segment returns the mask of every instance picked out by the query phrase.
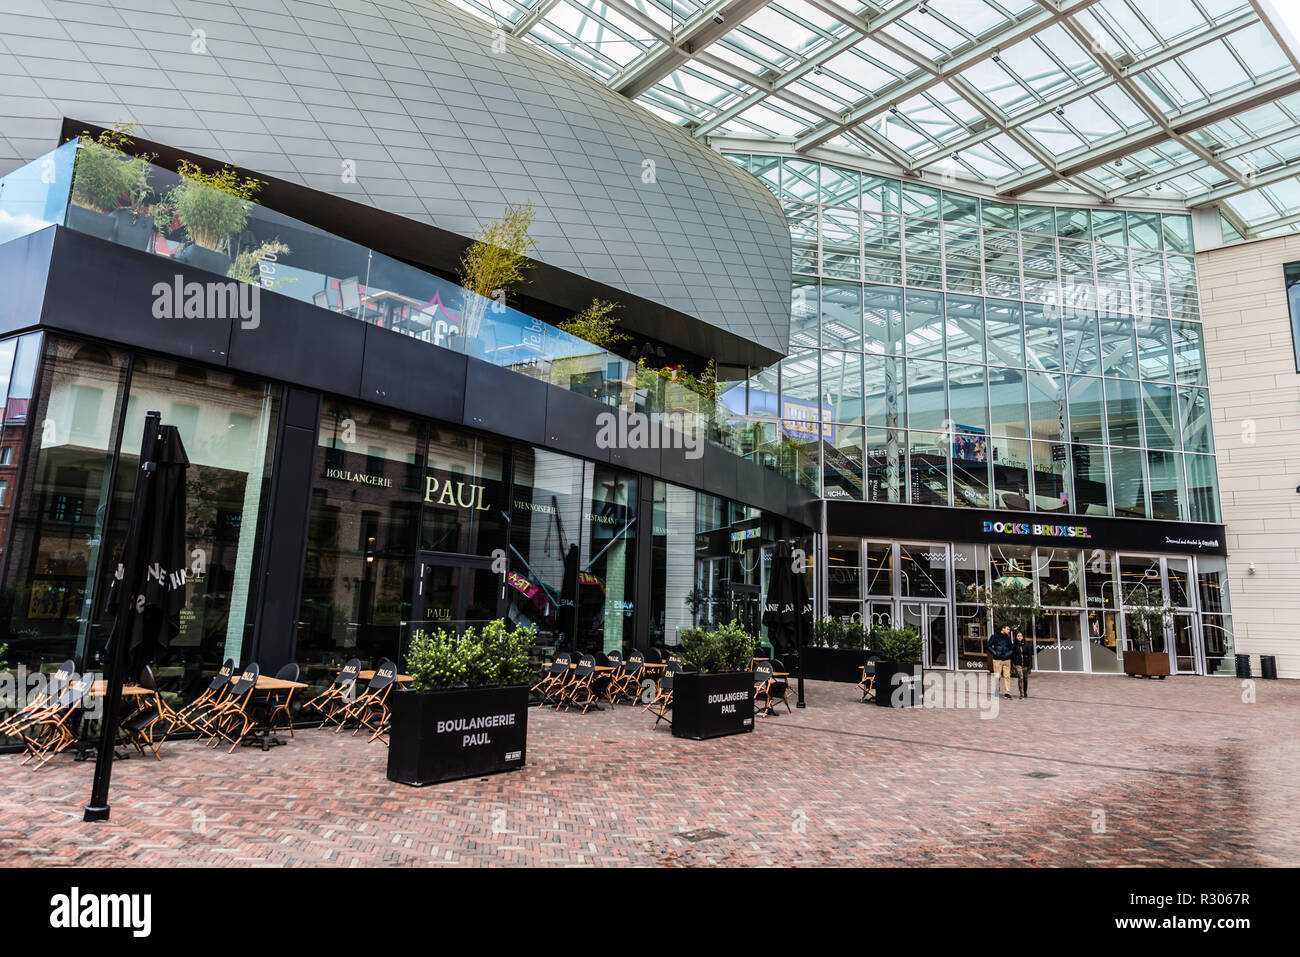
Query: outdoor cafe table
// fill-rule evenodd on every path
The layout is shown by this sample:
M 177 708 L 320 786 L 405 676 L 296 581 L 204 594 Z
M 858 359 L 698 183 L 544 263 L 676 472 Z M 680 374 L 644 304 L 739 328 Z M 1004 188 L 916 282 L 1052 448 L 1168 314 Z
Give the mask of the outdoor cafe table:
M 77 747 L 74 753 L 74 760 L 79 762 L 87 759 L 91 750 L 95 747 L 95 741 L 86 734 L 86 722 L 83 716 L 79 730 Z M 136 685 L 124 685 L 121 690 L 123 698 L 138 698 L 158 695 L 155 690 Z M 93 682 L 85 697 L 90 698 L 104 697 L 107 689 L 107 682 L 103 678 Z M 115 749 L 114 757 L 120 759 L 127 759 L 130 755 L 128 751 Z

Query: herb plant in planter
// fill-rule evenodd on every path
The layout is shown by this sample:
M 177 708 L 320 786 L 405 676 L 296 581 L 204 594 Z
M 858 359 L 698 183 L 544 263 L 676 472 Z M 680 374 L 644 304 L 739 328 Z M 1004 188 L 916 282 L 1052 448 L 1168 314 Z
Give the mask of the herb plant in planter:
M 673 679 L 673 736 L 703 739 L 753 731 L 754 723 L 753 680 L 750 668 L 756 642 L 737 619 L 715 629 L 687 629 L 680 634 L 680 651 L 688 670 L 678 673 Z
M 182 180 L 168 192 L 165 202 L 156 207 L 155 217 L 159 230 L 166 234 L 177 220 L 183 229 L 189 244 L 176 254 L 176 259 L 224 276 L 232 263 L 231 237 L 244 229 L 254 197 L 263 184 L 259 180 L 241 177 L 237 171 L 227 166 L 213 173 L 206 173 L 198 165 L 182 159 L 177 166 Z
M 876 664 L 876 704 L 887 707 L 918 707 L 923 699 L 921 686 L 923 645 L 920 633 L 912 625 L 899 628 L 881 628 L 876 631 L 881 659 Z
M 114 240 L 143 249 L 147 235 L 152 235 L 152 224 L 145 205 L 151 192 L 148 182 L 150 156 L 131 156 L 125 150 L 131 144 L 130 127 L 120 124 L 92 139 L 88 132 L 80 135 L 66 224 L 71 228 L 108 240 Z M 143 220 L 139 228 L 134 225 L 139 218 Z
M 407 670 L 412 679 L 410 687 L 393 695 L 387 778 L 400 783 L 419 785 L 516 769 L 525 764 L 529 680 L 533 670 L 528 656 L 536 638 L 536 630 L 496 620 L 477 630 L 471 627 L 459 635 L 442 630 L 417 632 L 407 651 Z
M 1138 587 L 1125 597 L 1123 611 L 1128 642 L 1123 654 L 1124 673 L 1136 677 L 1155 677 L 1161 679 L 1170 674 L 1170 657 L 1163 644 L 1165 626 L 1172 614 L 1173 606 L 1164 601 L 1159 592 Z

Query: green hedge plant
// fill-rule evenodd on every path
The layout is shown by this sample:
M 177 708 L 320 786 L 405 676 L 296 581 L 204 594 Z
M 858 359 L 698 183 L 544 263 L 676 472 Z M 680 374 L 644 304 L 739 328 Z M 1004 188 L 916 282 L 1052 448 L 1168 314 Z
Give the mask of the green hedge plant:
M 153 154 L 132 156 L 125 151 L 132 142 L 130 125 L 116 124 L 113 129 L 103 131 L 93 139 L 88 132 L 81 133 L 74 168 L 71 199 L 72 204 L 104 213 L 110 213 L 120 207 L 140 211 L 150 191 L 148 183 L 149 166 Z
M 502 619 L 483 625 L 481 630 L 470 627 L 460 634 L 441 629 L 416 632 L 407 651 L 407 671 L 412 678 L 411 689 L 415 691 L 432 691 L 459 688 L 495 687 L 528 683 L 533 674 L 528 655 L 536 639 L 535 626 L 510 625 Z
M 891 627 L 878 629 L 877 636 L 878 650 L 883 660 L 904 663 L 920 661 L 922 657 L 923 645 L 920 633 L 912 625 L 899 628 Z
M 684 629 L 679 635 L 679 645 L 683 660 L 696 672 L 706 674 L 749 670 L 756 643 L 755 638 L 747 633 L 738 619 L 711 630 L 700 628 Z

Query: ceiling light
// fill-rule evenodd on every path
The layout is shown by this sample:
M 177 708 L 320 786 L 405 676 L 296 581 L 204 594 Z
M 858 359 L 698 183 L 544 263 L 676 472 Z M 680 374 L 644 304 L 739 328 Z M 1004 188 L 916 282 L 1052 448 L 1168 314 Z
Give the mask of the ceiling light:
M 720 25 L 724 23 L 724 16 L 720 13 L 715 13 L 712 18 L 714 23 Z

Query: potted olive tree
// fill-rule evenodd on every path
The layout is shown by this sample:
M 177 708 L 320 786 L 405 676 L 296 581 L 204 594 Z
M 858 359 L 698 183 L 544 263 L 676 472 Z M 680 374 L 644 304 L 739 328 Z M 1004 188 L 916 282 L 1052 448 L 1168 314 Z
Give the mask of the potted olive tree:
M 827 616 L 813 622 L 811 643 L 803 649 L 803 676 L 808 679 L 853 683 L 859 682 L 861 675 L 860 667 L 865 661 L 864 650 L 867 646 L 868 633 L 860 620 L 846 620 Z
M 1159 594 L 1144 587 L 1138 587 L 1125 597 L 1123 610 L 1128 644 L 1123 653 L 1123 665 L 1125 673 L 1133 677 L 1163 678 L 1171 673 L 1169 654 L 1163 648 L 1164 631 L 1174 609 Z
M 155 210 L 155 220 L 159 231 L 166 235 L 177 222 L 184 231 L 187 243 L 175 256 L 176 260 L 223 275 L 227 273 L 232 261 L 231 237 L 242 231 L 247 222 L 254 197 L 263 184 L 258 179 L 241 177 L 237 171 L 228 166 L 209 174 L 196 164 L 183 159 L 177 165 L 181 178 Z
M 125 150 L 131 143 L 129 126 L 119 125 L 92 138 L 85 132 L 79 138 L 66 224 L 71 228 L 107 240 L 114 240 L 143 248 L 145 238 L 135 227 L 135 223 L 146 210 L 146 203 L 151 191 L 148 183 L 149 163 L 153 156 L 131 156 Z M 146 214 L 144 228 L 152 235 L 151 218 Z
M 478 631 L 471 627 L 459 635 L 443 630 L 417 632 L 407 651 L 407 670 L 412 680 L 409 687 L 393 693 L 387 775 L 390 780 L 415 786 L 517 769 L 525 764 L 529 680 L 533 672 L 529 654 L 536 637 L 535 627 L 512 626 L 499 619 L 485 625 Z
M 917 707 L 922 703 L 922 661 L 923 645 L 920 633 L 911 625 L 900 628 L 890 627 L 876 630 L 880 657 L 875 666 L 876 704 L 886 707 Z
M 688 671 L 678 672 L 673 681 L 673 736 L 700 739 L 750 732 L 754 726 L 753 677 L 749 669 L 756 642 L 737 619 L 715 629 L 687 629 L 680 633 L 680 651 Z

